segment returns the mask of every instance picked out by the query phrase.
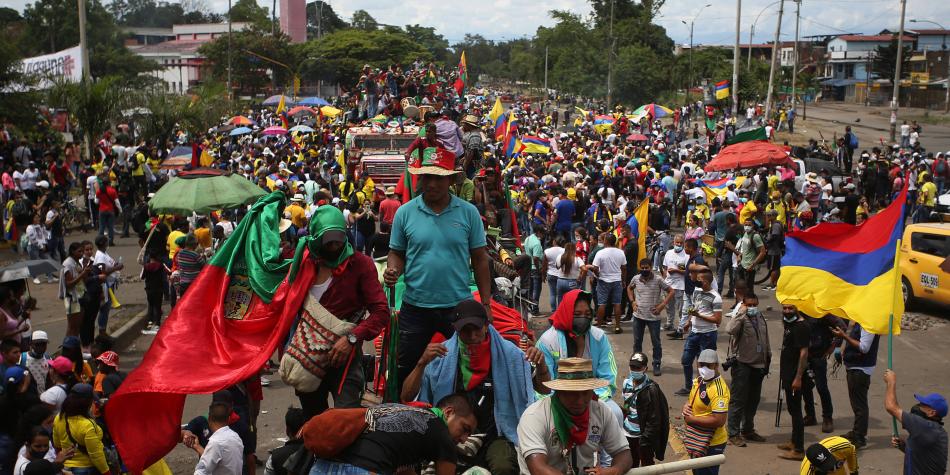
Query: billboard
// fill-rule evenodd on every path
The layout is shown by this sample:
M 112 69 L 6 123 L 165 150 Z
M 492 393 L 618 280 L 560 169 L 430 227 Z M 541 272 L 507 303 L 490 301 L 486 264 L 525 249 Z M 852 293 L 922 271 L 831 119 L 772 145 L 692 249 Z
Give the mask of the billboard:
M 30 80 L 28 85 L 21 86 L 21 89 L 48 89 L 56 80 L 81 81 L 83 73 L 82 69 L 83 65 L 80 46 L 77 46 L 50 54 L 29 58 L 24 58 L 21 63 L 20 71 Z

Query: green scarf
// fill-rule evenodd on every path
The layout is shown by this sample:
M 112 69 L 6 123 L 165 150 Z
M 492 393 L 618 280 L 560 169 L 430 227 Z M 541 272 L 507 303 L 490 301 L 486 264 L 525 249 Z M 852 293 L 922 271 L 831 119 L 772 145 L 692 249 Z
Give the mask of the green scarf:
M 569 413 L 559 400 L 556 394 L 550 396 L 551 402 L 552 416 L 556 431 L 563 447 L 568 450 L 576 446 L 582 445 L 586 442 L 589 424 L 589 416 L 590 412 L 589 407 L 581 416 L 575 416 Z
M 298 242 L 288 280 L 291 283 L 295 278 L 303 257 L 304 249 L 309 248 L 311 255 L 321 260 L 321 264 L 336 270 L 342 270 L 341 265 L 355 252 L 348 239 L 344 241 L 344 248 L 338 256 L 332 261 L 325 260 L 320 254 L 322 236 L 328 231 L 337 230 L 346 233 L 345 218 L 339 209 L 330 205 L 323 205 L 318 208 L 311 218 L 308 230 L 308 236 L 301 238 Z
M 429 409 L 444 422 L 442 423 L 447 423 L 446 417 L 443 410 L 439 408 L 435 407 Z
M 280 235 L 278 231 L 279 222 L 286 204 L 286 196 L 280 192 L 274 192 L 259 199 L 250 209 L 246 215 L 208 264 L 225 268 L 228 275 L 246 275 L 253 291 L 264 303 L 270 303 L 277 288 L 283 280 L 291 261 L 280 258 Z

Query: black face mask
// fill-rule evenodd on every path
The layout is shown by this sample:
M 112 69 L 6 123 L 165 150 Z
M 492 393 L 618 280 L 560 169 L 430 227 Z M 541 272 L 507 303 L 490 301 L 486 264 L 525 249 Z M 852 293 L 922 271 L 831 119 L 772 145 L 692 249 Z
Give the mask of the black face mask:
M 640 270 L 640 274 L 642 278 L 647 279 L 651 278 L 652 276 L 652 272 L 649 270 Z
M 43 459 L 49 451 L 35 451 L 31 450 L 29 451 L 31 460 L 36 460 Z
M 796 321 L 798 317 L 796 313 L 787 313 L 783 312 L 782 314 L 783 316 L 783 320 L 787 323 L 792 323 Z
M 329 250 L 325 248 L 321 248 L 318 253 L 321 258 L 328 261 L 333 261 L 339 256 L 343 249 L 342 248 L 338 251 L 334 252 Z
M 932 420 L 932 418 L 925 413 L 922 409 L 920 404 L 916 404 L 911 408 L 910 412 L 915 415 L 916 415 L 925 419 Z
M 577 335 L 585 335 L 589 331 L 591 324 L 591 319 L 586 317 L 574 317 L 572 324 L 572 331 Z

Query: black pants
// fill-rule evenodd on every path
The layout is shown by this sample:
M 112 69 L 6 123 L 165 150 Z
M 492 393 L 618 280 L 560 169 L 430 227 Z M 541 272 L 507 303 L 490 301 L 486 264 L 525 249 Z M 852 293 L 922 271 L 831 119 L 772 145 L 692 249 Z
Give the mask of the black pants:
M 316 391 L 308 393 L 294 392 L 300 401 L 306 420 L 325 411 L 329 408 L 328 396 L 333 395 L 334 408 L 356 408 L 360 407 L 365 381 L 362 369 L 362 352 L 358 347 L 348 367 L 331 368 L 324 376 L 321 384 Z M 340 383 L 345 370 L 345 379 L 341 389 Z
M 817 357 L 815 358 L 809 358 L 809 377 L 802 382 L 805 387 L 803 396 L 805 413 L 808 418 L 815 418 L 816 414 L 815 407 L 815 401 L 813 389 L 817 391 L 820 399 L 823 418 L 833 418 L 833 404 L 827 380 L 827 360 L 823 357 Z
M 160 325 L 162 315 L 163 289 L 159 288 L 157 289 L 147 289 L 146 292 L 148 307 L 148 321 L 156 326 Z
M 763 368 L 756 368 L 744 363 L 736 362 L 731 370 L 730 399 L 727 425 L 728 433 L 730 437 L 745 433 L 750 433 L 754 431 L 754 419 L 761 399 L 762 383 L 766 373 Z
M 81 303 L 82 317 L 80 328 L 80 339 L 82 346 L 87 347 L 93 343 L 97 319 L 99 311 L 98 299 L 96 302 L 88 303 Z
M 791 381 L 783 381 L 783 388 L 787 410 L 791 417 L 792 421 L 792 442 L 796 450 L 804 452 L 804 421 L 802 411 L 802 389 L 793 392 L 791 386 Z
M 628 442 L 630 449 L 632 461 L 632 468 L 650 466 L 654 465 L 654 452 L 653 448 L 641 446 L 640 442 L 640 438 L 627 437 Z
M 441 308 L 422 308 L 403 302 L 399 314 L 399 340 L 398 371 L 399 391 L 401 392 L 404 380 L 415 367 L 434 334 L 438 332 L 449 338 L 455 333 L 450 321 L 450 316 L 455 307 Z
M 854 420 L 852 432 L 855 436 L 862 439 L 866 438 L 868 427 L 869 416 L 868 393 L 870 382 L 870 376 L 860 370 L 854 369 L 848 369 L 846 375 L 849 397 L 851 406 L 854 413 Z

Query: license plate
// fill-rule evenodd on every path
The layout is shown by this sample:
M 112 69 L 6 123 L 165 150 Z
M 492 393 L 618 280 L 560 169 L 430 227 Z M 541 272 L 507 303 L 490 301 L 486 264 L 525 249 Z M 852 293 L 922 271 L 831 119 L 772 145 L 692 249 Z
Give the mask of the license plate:
M 928 288 L 937 288 L 939 284 L 938 283 L 938 275 L 922 273 L 920 276 L 920 282 L 923 287 Z

